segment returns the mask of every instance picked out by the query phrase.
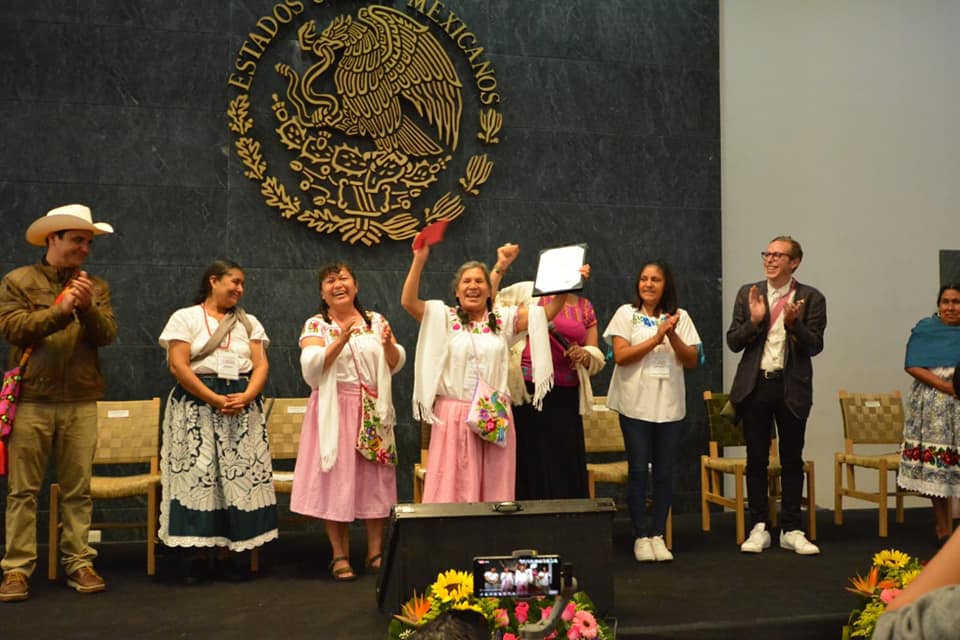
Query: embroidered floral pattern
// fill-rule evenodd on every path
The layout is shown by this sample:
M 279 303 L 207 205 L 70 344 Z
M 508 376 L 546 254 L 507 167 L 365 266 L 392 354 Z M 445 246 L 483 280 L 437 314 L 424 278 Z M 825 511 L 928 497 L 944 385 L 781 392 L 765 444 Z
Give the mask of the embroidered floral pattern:
M 657 327 L 662 320 L 663 316 L 658 317 L 657 319 L 651 318 L 639 312 L 634 312 L 633 319 L 633 324 L 639 324 L 645 327 L 652 328 Z
M 508 396 L 490 387 L 488 393 L 481 393 L 474 401 L 467 420 L 467 424 L 475 433 L 488 442 L 502 446 L 506 444 L 507 431 L 509 424 L 509 410 L 510 400 Z
M 376 407 L 377 396 L 361 385 L 361 422 L 356 447 L 361 456 L 370 461 L 380 464 L 395 466 L 397 462 L 397 455 L 394 437 L 390 437 L 391 426 L 383 424 Z
M 454 331 L 465 331 L 477 334 L 487 334 L 491 333 L 491 329 L 486 318 L 480 321 L 473 321 L 463 324 L 458 316 L 455 308 L 448 307 L 448 325 Z M 494 311 L 495 320 L 498 330 L 502 330 L 503 324 L 503 320 L 499 312 L 496 308 Z
M 960 453 L 956 445 L 957 432 L 960 428 L 960 401 L 936 390 L 929 386 L 915 381 L 910 394 L 910 414 L 905 425 L 903 446 L 901 451 L 898 483 L 901 487 L 934 496 L 947 497 L 960 495 Z M 939 375 L 953 375 L 951 371 L 934 371 Z

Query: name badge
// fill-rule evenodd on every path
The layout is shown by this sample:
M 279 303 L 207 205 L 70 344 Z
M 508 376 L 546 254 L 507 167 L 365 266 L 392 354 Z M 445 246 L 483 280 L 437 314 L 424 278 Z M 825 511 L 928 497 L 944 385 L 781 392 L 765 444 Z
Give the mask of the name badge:
M 239 358 L 237 354 L 229 351 L 217 350 L 216 355 L 217 376 L 223 379 L 231 380 L 235 380 L 239 379 Z
M 659 346 L 655 351 L 649 354 L 643 369 L 645 377 L 658 378 L 662 379 L 670 377 L 670 359 L 673 355 L 666 351 L 661 351 Z

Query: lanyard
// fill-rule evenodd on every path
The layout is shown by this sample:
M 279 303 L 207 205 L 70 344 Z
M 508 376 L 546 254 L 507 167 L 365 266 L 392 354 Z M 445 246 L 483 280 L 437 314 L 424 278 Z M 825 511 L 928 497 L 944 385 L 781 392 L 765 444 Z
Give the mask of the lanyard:
M 209 326 L 208 319 L 205 309 L 204 303 L 199 303 L 202 309 L 205 326 L 208 333 L 208 337 L 211 337 L 213 335 Z M 224 350 L 228 350 L 231 342 L 232 330 L 227 336 L 226 344 L 222 346 L 218 346 L 218 348 Z

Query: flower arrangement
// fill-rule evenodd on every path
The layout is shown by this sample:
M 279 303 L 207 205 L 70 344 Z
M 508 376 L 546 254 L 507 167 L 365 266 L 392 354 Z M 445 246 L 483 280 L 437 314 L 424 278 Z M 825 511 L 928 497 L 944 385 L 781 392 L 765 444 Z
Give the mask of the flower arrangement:
M 422 597 L 415 594 L 402 608 L 401 614 L 395 616 L 389 627 L 389 640 L 405 640 L 423 625 L 450 610 L 471 610 L 482 614 L 487 621 L 492 637 L 498 640 L 518 640 L 520 624 L 544 619 L 550 616 L 554 602 L 552 598 L 540 597 L 528 599 L 519 599 L 511 597 L 475 597 L 473 591 L 473 576 L 468 572 L 449 570 L 439 574 L 436 581 L 428 587 Z M 546 639 L 589 640 L 614 640 L 614 634 L 605 622 L 596 618 L 594 605 L 585 592 L 576 592 L 565 607 L 556 630 L 549 635 Z
M 850 580 L 851 586 L 845 588 L 860 597 L 861 603 L 851 613 L 847 625 L 844 629 L 843 639 L 857 637 L 871 638 L 878 619 L 884 612 L 886 605 L 919 574 L 922 568 L 921 561 L 899 550 L 884 550 L 874 554 L 871 568 L 866 577 L 858 575 Z

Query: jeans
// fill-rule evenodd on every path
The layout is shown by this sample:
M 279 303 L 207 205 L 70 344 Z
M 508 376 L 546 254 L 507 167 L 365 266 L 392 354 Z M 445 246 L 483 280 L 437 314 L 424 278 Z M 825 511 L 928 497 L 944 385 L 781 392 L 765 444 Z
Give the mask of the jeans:
M 798 417 L 792 413 L 785 403 L 782 379 L 768 380 L 760 378 L 753 392 L 738 405 L 737 412 L 742 417 L 747 450 L 747 491 L 752 524 L 765 523 L 770 530 L 768 503 L 769 499 L 768 468 L 771 437 L 771 428 L 775 419 L 777 427 L 781 473 L 782 502 L 781 507 L 781 530 L 785 532 L 801 529 L 801 506 L 803 486 L 803 455 L 806 420 Z
M 619 420 L 624 439 L 628 462 L 627 501 L 635 537 L 664 536 L 667 518 L 672 502 L 673 473 L 677 449 L 681 438 L 680 421 L 656 423 L 635 419 L 620 415 Z M 652 465 L 653 491 L 652 525 L 648 525 L 646 507 L 648 465 Z

